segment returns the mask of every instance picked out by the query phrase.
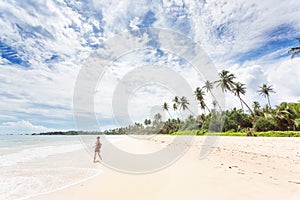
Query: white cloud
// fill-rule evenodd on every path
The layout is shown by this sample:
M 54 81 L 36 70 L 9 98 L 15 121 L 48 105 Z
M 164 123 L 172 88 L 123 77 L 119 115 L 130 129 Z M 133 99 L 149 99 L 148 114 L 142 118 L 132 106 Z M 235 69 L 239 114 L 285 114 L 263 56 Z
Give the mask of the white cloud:
M 272 1 L 230 1 L 216 0 L 214 1 L 205 1 L 200 8 L 197 14 L 197 9 L 192 10 L 193 16 L 191 19 L 193 22 L 193 31 L 195 34 L 195 40 L 199 41 L 211 56 L 221 64 L 227 63 L 227 67 L 233 62 L 232 58 L 243 53 L 263 47 L 266 43 L 270 41 L 270 32 L 282 25 L 285 25 L 297 31 L 293 34 L 288 32 L 284 34 L 286 39 L 290 39 L 298 35 L 300 24 L 298 19 L 300 16 L 298 9 L 300 2 L 296 0 L 289 1 L 287 2 L 278 0 Z M 284 35 L 278 35 L 278 37 L 282 36 Z
M 300 81 L 299 76 L 300 78 L 300 58 L 288 59 L 290 58 L 283 60 L 282 62 L 277 65 L 270 66 L 266 71 L 269 77 L 270 83 L 273 87 L 276 93 L 271 95 L 274 97 L 271 99 L 275 100 L 276 104 L 278 104 L 283 101 L 288 102 L 298 102 L 300 99 L 300 88 L 299 90 Z
M 51 131 L 56 131 L 55 129 L 51 128 L 43 127 L 45 126 L 34 125 L 27 121 L 23 120 L 15 122 L 4 122 L 0 124 L 1 135 L 2 134 L 24 134 L 37 133 Z
M 29 70 L 13 66 L 2 65 L 0 68 L 1 87 L 0 106 L 1 113 L 10 116 L 20 117 L 21 116 L 27 118 L 31 116 L 38 116 L 45 121 L 48 119 L 55 118 L 58 120 L 64 120 L 72 118 L 73 114 L 72 111 L 72 101 L 74 86 L 78 70 L 79 69 L 72 66 L 65 66 L 61 65 L 59 68 L 53 69 L 53 71 L 46 68 L 40 68 Z

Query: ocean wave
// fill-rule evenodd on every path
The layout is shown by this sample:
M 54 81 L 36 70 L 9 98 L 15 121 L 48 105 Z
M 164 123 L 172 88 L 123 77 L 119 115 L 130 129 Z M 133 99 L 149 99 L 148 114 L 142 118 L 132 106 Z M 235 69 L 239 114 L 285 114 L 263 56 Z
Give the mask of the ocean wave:
M 102 173 L 102 171 L 98 169 L 86 168 L 60 167 L 62 168 L 54 168 L 32 169 L 27 169 L 11 170 L 5 174 L 5 177 L 0 177 L 0 199 L 13 200 L 21 200 L 62 189 L 79 183 L 85 181 L 94 177 Z
M 5 167 L 15 165 L 24 162 L 39 158 L 45 158 L 51 155 L 61 154 L 75 151 L 79 150 L 83 148 L 81 144 L 70 144 L 66 145 L 51 146 L 35 147 L 31 147 L 17 151 L 17 152 L 6 154 L 0 156 L 0 167 Z

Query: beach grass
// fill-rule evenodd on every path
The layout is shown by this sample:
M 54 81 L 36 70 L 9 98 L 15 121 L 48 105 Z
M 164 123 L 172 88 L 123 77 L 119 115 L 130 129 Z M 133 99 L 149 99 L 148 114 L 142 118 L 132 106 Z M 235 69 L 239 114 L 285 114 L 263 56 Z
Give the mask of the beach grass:
M 245 132 L 234 132 L 230 131 L 224 132 L 209 132 L 198 130 L 187 130 L 183 131 L 180 131 L 172 133 L 171 135 L 189 135 L 208 136 L 247 136 L 247 133 Z M 265 132 L 252 132 L 253 136 L 262 137 L 300 137 L 300 131 L 269 131 Z

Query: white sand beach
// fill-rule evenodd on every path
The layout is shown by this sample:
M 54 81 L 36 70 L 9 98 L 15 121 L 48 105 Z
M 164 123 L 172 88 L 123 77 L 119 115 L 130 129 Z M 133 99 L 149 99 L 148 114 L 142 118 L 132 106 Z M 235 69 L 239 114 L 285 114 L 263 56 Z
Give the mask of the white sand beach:
M 300 198 L 300 138 L 268 138 L 246 137 L 220 137 L 217 144 L 213 148 L 212 152 L 205 159 L 199 159 L 199 153 L 204 141 L 205 137 L 196 137 L 196 139 L 185 154 L 176 162 L 170 166 L 159 171 L 153 173 L 138 175 L 118 172 L 102 165 L 99 163 L 92 164 L 98 169 L 104 171 L 99 175 L 91 179 L 74 185 L 64 189 L 30 198 L 33 200 L 47 200 L 84 199 L 93 200 L 104 199 L 115 200 L 123 199 L 125 200 L 144 199 L 154 200 L 159 199 L 163 200 L 168 199 L 177 200 L 188 199 L 192 200 L 207 199 L 215 200 L 224 199 L 228 200 L 239 199 L 253 200 L 278 199 L 296 200 Z M 162 148 L 166 145 L 172 145 L 175 149 L 177 144 L 171 143 L 174 136 L 157 136 L 147 140 L 138 140 L 131 138 L 116 142 L 116 146 L 129 152 L 141 153 L 152 152 Z M 105 153 L 103 157 L 105 161 Z

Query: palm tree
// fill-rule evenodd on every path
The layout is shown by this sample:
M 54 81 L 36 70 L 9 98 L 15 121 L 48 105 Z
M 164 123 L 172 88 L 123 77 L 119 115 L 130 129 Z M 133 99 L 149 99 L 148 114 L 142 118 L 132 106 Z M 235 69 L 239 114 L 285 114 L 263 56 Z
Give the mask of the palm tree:
M 215 103 L 217 104 L 215 105 L 219 105 L 218 106 L 221 112 L 222 110 L 220 106 L 213 93 L 212 92 L 213 87 L 213 83 L 208 80 L 204 83 L 203 89 L 206 89 L 206 92 L 209 92 L 213 98 Z
M 145 126 L 152 124 L 151 123 L 151 119 L 145 119 L 144 122 Z
M 175 96 L 173 100 L 173 102 L 177 104 L 178 106 L 179 102 L 179 97 L 177 96 Z
M 237 77 L 233 76 L 235 75 L 226 70 L 222 70 L 219 74 L 220 80 L 215 81 L 216 84 L 217 82 L 217 87 L 219 87 L 220 86 L 223 92 L 232 91 L 232 89 L 234 86 L 234 82 L 233 80 Z
M 260 102 L 254 101 L 252 106 L 254 111 L 255 115 L 261 115 L 261 111 L 260 110 L 261 107 L 259 103 Z
M 271 92 L 275 93 L 271 85 L 268 86 L 267 84 L 263 84 L 258 91 L 260 95 L 267 98 L 268 102 L 268 105 L 271 109 L 271 106 L 269 96 Z
M 282 102 L 279 106 L 276 106 L 275 115 L 275 116 L 279 130 L 296 130 L 296 126 L 297 126 L 294 121 L 298 116 L 297 114 L 297 110 L 296 110 L 294 105 L 291 103 Z
M 161 122 L 162 118 L 162 115 L 159 113 L 158 113 L 154 115 L 154 121 L 156 124 Z
M 183 95 L 180 99 L 179 104 L 180 102 L 180 109 L 184 110 L 183 111 L 187 109 L 191 114 L 195 116 L 195 114 L 190 110 L 188 106 L 189 104 L 189 103 L 186 97 L 184 96 Z
M 178 110 L 179 105 L 180 107 L 179 97 L 177 96 L 175 96 L 173 100 L 174 104 L 173 102 L 173 109 L 174 111 Z M 183 119 L 183 117 L 181 112 L 179 109 L 179 113 L 182 119 Z M 178 116 L 178 113 L 177 114 Z
M 173 105 L 173 109 L 175 112 L 178 108 L 178 106 L 175 102 Z
M 255 101 L 253 103 L 253 109 L 255 110 L 259 110 L 261 106 L 260 106 L 259 102 Z
M 291 57 L 293 59 L 296 55 L 300 53 L 300 46 L 296 46 L 298 47 L 294 47 L 289 50 L 288 53 L 293 53 Z M 300 44 L 300 38 L 296 38 L 299 42 Z
M 251 113 L 252 115 L 253 113 L 253 112 L 249 106 L 247 104 L 241 97 L 241 93 L 243 95 L 245 95 L 246 91 L 246 89 L 245 84 L 238 82 L 234 84 L 234 88 L 232 88 L 233 93 L 238 97 L 241 103 L 241 106 L 244 111 L 243 106 L 244 103 L 248 109 Z
M 215 99 L 214 101 L 213 99 L 212 104 L 214 108 L 215 109 L 217 105 L 217 101 Z
M 169 111 L 169 106 L 165 101 L 163 105 L 162 104 L 163 111 L 167 111 L 170 117 L 171 119 L 172 117 Z
M 206 108 L 209 112 L 210 114 L 210 110 L 207 106 L 204 100 L 204 96 L 205 94 L 203 90 L 199 87 L 197 87 L 194 93 L 196 97 L 196 99 L 199 103 L 200 104 L 200 108 L 204 110 L 204 112 Z

